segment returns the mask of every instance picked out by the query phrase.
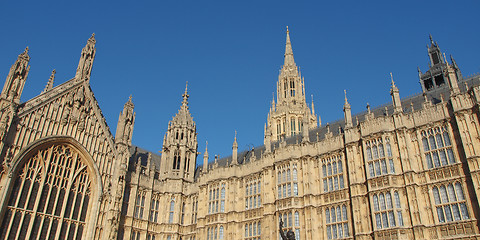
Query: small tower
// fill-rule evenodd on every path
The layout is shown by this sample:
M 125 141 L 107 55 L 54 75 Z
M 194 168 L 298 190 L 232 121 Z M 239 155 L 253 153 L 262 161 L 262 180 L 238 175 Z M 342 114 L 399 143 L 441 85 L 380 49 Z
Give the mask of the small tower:
M 345 128 L 348 129 L 352 127 L 353 125 L 352 121 L 351 108 L 350 104 L 349 104 L 347 99 L 346 90 L 344 90 L 345 98 L 344 107 L 343 107 L 345 122 Z
M 395 84 L 394 80 L 393 79 L 393 75 L 394 74 L 390 73 L 391 79 L 391 88 L 390 93 L 392 97 L 392 99 L 394 110 L 394 114 L 402 112 L 401 99 L 400 101 L 399 91 Z
M 90 79 L 91 72 L 93 63 L 95 56 L 96 50 L 95 46 L 96 42 L 95 38 L 95 34 L 91 34 L 93 35 L 88 39 L 86 46 L 82 49 L 81 55 L 76 72 L 75 79 L 80 80 L 88 82 Z
M 20 54 L 15 62 L 10 69 L 9 74 L 8 74 L 2 91 L 0 97 L 13 103 L 18 104 L 20 103 L 20 99 L 24 86 L 27 77 L 30 69 L 29 62 L 30 58 L 28 54 L 28 46 L 24 51 L 24 52 Z
M 448 63 L 445 59 L 446 65 L 444 76 L 448 80 L 450 91 L 452 96 L 455 95 L 456 95 L 460 92 L 459 89 L 458 83 L 457 74 L 456 70 L 453 65 L 448 64 Z
M 187 85 L 184 92 L 181 106 L 178 112 L 169 123 L 167 131 L 164 138 L 161 169 L 162 177 L 160 178 L 181 179 L 192 182 L 194 177 L 198 143 L 197 140 L 196 125 L 189 111 L 188 104 L 188 85 Z
M 284 60 L 284 64 L 281 68 L 277 83 L 277 100 L 276 105 L 273 99 L 267 119 L 267 132 L 271 134 L 271 141 L 279 141 L 282 137 L 284 138 L 299 134 L 301 134 L 304 127 L 309 130 L 316 127 L 318 122 L 316 117 L 309 108 L 306 102 L 305 93 L 304 81 L 294 60 L 293 52 L 288 28 L 287 26 Z M 303 118 L 307 118 L 306 124 L 304 124 Z
M 115 142 L 118 144 L 124 144 L 128 146 L 130 146 L 131 145 L 133 129 L 135 118 L 134 105 L 132 101 L 132 96 L 130 96 L 128 100 L 125 104 L 123 110 L 119 115 L 119 119 L 117 125 L 116 133 L 115 138 Z
M 430 34 L 430 44 L 427 48 L 429 57 L 429 68 L 424 74 L 418 67 L 418 72 L 421 86 L 423 92 L 429 91 L 437 88 L 444 85 L 446 82 L 443 72 L 447 66 L 447 62 L 445 58 L 442 58 L 442 53 L 439 47 L 437 42 L 433 40 L 432 36 Z M 456 68 L 458 73 L 461 73 L 455 63 Z M 461 74 L 457 76 L 457 79 L 460 79 Z
M 238 146 L 238 145 L 236 137 L 237 133 L 235 130 L 235 134 L 234 141 L 232 147 L 232 165 L 237 165 L 238 163 L 238 156 L 237 158 Z

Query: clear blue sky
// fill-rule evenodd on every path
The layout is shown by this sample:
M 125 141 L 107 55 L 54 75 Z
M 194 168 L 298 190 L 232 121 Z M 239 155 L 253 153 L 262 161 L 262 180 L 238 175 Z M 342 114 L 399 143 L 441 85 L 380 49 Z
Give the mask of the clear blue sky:
M 67 1 L 0 1 L 0 77 L 2 85 L 11 65 L 26 46 L 30 46 L 31 68 L 22 97 L 23 102 L 42 92 L 53 68 L 57 71 L 55 86 L 66 81 L 74 76 L 81 50 L 92 33 L 96 33 L 97 51 L 90 83 L 111 131 L 115 132 L 118 115 L 131 93 L 137 114 L 132 143 L 154 152 L 161 150 L 163 137 L 169 121 L 179 108 L 186 81 L 189 81 L 190 109 L 197 124 L 199 151 L 203 153 L 207 139 L 211 161 L 214 154 L 230 155 L 235 129 L 240 150 L 263 144 L 263 129 L 283 58 L 285 41 L 285 27 L 289 25 L 295 60 L 305 78 L 307 96 L 314 95 L 316 111 L 324 123 L 343 118 L 343 90 L 346 89 L 354 113 L 364 111 L 367 102 L 374 107 L 391 101 L 389 75 L 392 71 L 402 98 L 421 91 L 417 74 L 417 65 L 424 71 L 428 69 L 427 43 L 430 32 L 443 51 L 454 56 L 464 76 L 480 72 L 480 34 L 479 1 L 435 1 L 314 1 L 304 2 L 282 1 L 166 1 L 145 2 L 129 1 L 76 1 L 72 4 Z

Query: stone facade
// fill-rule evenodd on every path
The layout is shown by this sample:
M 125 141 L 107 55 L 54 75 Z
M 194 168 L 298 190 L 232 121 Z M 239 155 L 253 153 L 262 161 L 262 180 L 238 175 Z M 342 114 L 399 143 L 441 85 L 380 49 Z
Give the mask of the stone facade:
M 305 98 L 305 83 L 295 63 L 288 29 L 284 61 L 277 84 L 277 98 L 272 101 L 265 126 L 264 145 L 239 154 L 236 136 L 232 146 L 232 156 L 209 162 L 208 149 L 203 156 L 203 166 L 195 167 L 198 151 L 196 125 L 189 111 L 187 87 L 178 112 L 169 123 L 160 155 L 132 145 L 132 134 L 135 121 L 134 105 L 130 97 L 120 114 L 115 136 L 110 132 L 89 84 L 96 49 L 93 35 L 82 51 L 77 71 L 73 79 L 54 87 L 55 70 L 41 94 L 21 104 L 20 97 L 30 68 L 28 49 L 20 55 L 11 68 L 0 96 L 0 211 L 0 239 L 146 239 L 150 240 L 237 239 L 279 239 L 279 221 L 283 220 L 285 230 L 292 230 L 299 239 L 479 239 L 480 149 L 479 115 L 480 97 L 480 76 L 463 77 L 458 66 L 451 57 L 451 64 L 443 57 L 438 44 L 431 39 L 428 53 L 431 61 L 430 68 L 424 73 L 418 71 L 423 94 L 402 99 L 392 77 L 391 88 L 392 103 L 353 116 L 345 93 L 344 120 L 323 125 L 315 114 L 313 100 L 309 107 Z

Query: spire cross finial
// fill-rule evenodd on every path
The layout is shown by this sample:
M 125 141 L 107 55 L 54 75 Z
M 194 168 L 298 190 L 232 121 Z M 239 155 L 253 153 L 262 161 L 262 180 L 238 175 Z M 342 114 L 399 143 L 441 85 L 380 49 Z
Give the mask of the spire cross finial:
M 287 33 L 289 33 L 289 29 L 287 25 L 286 27 Z
M 183 96 L 182 106 L 185 107 L 188 105 L 188 100 L 189 96 L 187 90 L 188 92 L 188 81 L 186 82 L 185 93 L 181 96 Z
M 347 102 L 347 98 L 346 89 L 344 89 L 345 101 L 346 102 Z
M 132 102 L 132 95 L 130 93 L 129 100 L 127 101 Z
M 392 86 L 396 86 L 395 85 L 393 78 L 393 75 L 391 71 L 390 74 Z

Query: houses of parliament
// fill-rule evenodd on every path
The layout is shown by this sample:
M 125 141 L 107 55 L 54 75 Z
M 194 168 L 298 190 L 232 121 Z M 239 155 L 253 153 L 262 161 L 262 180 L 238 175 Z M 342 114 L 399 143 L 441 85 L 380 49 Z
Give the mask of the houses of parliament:
M 306 102 L 304 81 L 295 62 L 289 32 L 287 28 L 284 63 L 278 76 L 276 98 L 267 107 L 263 146 L 239 153 L 237 139 L 233 139 L 231 156 L 217 159 L 209 156 L 207 148 L 199 157 L 196 124 L 189 110 L 189 96 L 187 87 L 179 104 L 179 109 L 168 124 L 161 153 L 152 153 L 132 144 L 135 116 L 134 104 L 131 97 L 122 107 L 114 135 L 110 130 L 90 86 L 92 68 L 96 52 L 94 35 L 90 37 L 81 52 L 77 70 L 73 78 L 58 85 L 54 84 L 54 71 L 41 94 L 24 102 L 19 101 L 30 70 L 28 48 L 19 55 L 10 69 L 0 96 L 0 239 L 61 239 L 238 240 L 283 239 L 279 231 L 293 231 L 296 240 L 343 239 L 480 239 L 480 76 L 464 77 L 454 59 L 447 59 L 436 42 L 430 37 L 428 48 L 429 69 L 417 69 L 422 92 L 403 99 L 392 77 L 390 91 L 392 102 L 352 116 L 346 92 L 342 120 L 322 125 L 315 112 L 314 105 Z

